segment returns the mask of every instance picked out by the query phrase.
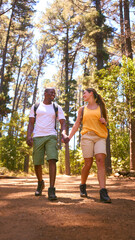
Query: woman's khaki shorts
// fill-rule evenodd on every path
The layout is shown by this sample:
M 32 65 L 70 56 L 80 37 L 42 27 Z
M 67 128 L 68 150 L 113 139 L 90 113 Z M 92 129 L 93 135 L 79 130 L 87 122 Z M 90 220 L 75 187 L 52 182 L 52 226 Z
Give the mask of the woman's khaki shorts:
M 81 140 L 81 145 L 83 156 L 84 158 L 88 158 L 92 157 L 97 154 L 102 153 L 106 155 L 106 139 L 104 138 L 102 138 L 98 136 L 92 131 L 88 132 L 86 134 L 82 135 Z

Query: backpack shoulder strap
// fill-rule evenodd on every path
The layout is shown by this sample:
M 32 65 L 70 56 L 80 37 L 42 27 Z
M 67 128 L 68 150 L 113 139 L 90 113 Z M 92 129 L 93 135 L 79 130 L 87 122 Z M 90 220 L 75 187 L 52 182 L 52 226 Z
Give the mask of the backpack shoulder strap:
M 58 105 L 55 101 L 53 104 L 53 106 L 55 113 L 55 131 L 56 129 L 56 121 L 58 117 Z
M 100 107 L 101 119 L 103 116 L 100 104 L 99 107 Z
M 37 116 L 36 112 L 38 107 L 39 107 L 39 103 L 35 103 L 34 106 L 34 116 L 36 121 L 36 114 Z
M 54 111 L 55 109 L 56 119 L 58 116 L 58 105 L 55 101 L 53 104 Z

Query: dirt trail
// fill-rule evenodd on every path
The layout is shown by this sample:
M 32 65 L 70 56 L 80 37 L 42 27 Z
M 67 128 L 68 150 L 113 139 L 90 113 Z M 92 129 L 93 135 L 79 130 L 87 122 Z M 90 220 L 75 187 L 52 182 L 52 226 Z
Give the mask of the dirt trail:
M 56 185 L 58 201 L 54 202 L 50 202 L 47 198 L 48 180 L 47 174 L 44 178 L 46 183 L 46 187 L 43 192 L 43 195 L 39 197 L 34 197 L 34 192 L 37 184 L 35 177 L 25 178 L 0 178 L 0 240 L 118 240 L 135 240 L 135 178 L 121 178 L 109 177 L 107 180 L 107 187 L 109 190 L 109 194 L 112 200 L 112 204 L 108 204 L 100 203 L 99 198 L 99 189 L 96 177 L 90 176 L 87 184 L 88 194 L 89 198 L 85 199 L 80 198 L 79 193 L 80 176 L 73 176 L 59 175 L 57 176 Z

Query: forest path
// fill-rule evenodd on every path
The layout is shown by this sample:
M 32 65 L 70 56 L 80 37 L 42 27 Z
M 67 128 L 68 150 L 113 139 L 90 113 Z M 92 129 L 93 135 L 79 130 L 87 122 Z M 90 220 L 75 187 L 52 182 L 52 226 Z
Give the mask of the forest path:
M 57 175 L 56 184 L 56 192 L 58 199 L 57 201 L 53 202 L 48 201 L 47 196 L 47 191 L 49 183 L 47 174 L 44 178 L 46 186 L 41 197 L 34 197 L 34 192 L 36 188 L 37 182 L 35 177 L 21 178 L 8 178 L 0 177 L 0 240 L 109 240 L 135 240 L 135 178 L 124 178 L 122 177 L 118 178 L 111 176 L 107 178 L 107 187 L 109 190 L 109 195 L 112 200 L 112 204 L 104 204 L 99 201 L 99 188 L 96 176 L 90 175 L 87 184 L 88 196 L 90 197 L 84 199 L 80 197 L 79 192 L 80 176 L 75 176 Z

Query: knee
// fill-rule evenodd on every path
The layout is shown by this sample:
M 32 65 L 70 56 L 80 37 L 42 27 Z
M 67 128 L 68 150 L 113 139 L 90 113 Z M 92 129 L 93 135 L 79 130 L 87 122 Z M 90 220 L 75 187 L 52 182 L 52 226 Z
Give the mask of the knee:
M 49 165 L 56 165 L 56 160 L 54 159 L 50 159 L 49 161 Z
M 92 161 L 86 161 L 84 165 L 86 168 L 90 169 L 92 165 Z
M 104 169 L 105 165 L 105 160 L 101 158 L 97 158 L 99 159 L 96 159 L 97 166 L 99 167 L 103 167 Z
M 103 159 L 101 157 L 97 157 L 96 160 L 97 163 L 101 163 Z

